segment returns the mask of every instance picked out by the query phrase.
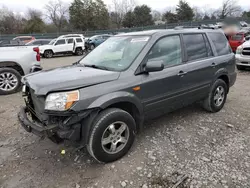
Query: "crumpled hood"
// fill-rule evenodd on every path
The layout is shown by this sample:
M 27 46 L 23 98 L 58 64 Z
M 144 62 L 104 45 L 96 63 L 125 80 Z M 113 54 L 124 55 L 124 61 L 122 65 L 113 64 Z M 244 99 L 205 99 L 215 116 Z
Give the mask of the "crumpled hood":
M 69 90 L 76 89 L 88 86 L 106 82 L 118 79 L 120 72 L 115 72 L 85 67 L 79 65 L 75 66 L 70 66 L 59 68 L 54 69 L 46 71 L 42 71 L 37 73 L 33 73 L 23 77 L 22 82 L 27 85 L 34 90 L 36 95 L 45 95 L 49 92 L 56 91 Z

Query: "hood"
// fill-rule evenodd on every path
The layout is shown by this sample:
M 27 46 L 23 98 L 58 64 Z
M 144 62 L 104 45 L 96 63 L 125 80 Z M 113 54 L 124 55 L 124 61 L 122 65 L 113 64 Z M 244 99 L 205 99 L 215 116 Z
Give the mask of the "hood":
M 120 72 L 115 72 L 85 67 L 78 65 L 76 66 L 71 66 L 54 69 L 46 71 L 42 71 L 37 73 L 30 74 L 22 78 L 22 82 L 26 85 L 33 89 L 36 95 L 46 95 L 48 92 L 57 91 L 71 90 L 80 88 L 88 86 L 102 83 L 118 79 Z
M 45 49 L 49 49 L 52 48 L 50 47 L 54 45 L 52 45 L 49 44 L 45 45 L 39 46 L 39 50 L 42 51 Z
M 243 49 L 245 47 L 250 47 L 250 41 L 247 41 L 243 43 L 242 45 Z

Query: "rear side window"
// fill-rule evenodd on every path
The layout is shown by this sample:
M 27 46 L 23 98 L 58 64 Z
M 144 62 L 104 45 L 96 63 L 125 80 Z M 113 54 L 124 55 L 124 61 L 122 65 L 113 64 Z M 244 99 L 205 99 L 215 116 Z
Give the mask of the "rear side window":
M 231 39 L 235 41 L 241 41 L 243 39 L 243 35 L 241 34 L 236 34 L 232 36 Z
M 69 44 L 73 43 L 73 38 L 71 38 L 67 40 L 68 45 Z
M 81 38 L 76 38 L 76 42 L 79 43 L 83 42 Z
M 209 55 L 207 55 L 206 45 L 202 34 L 186 34 L 182 36 L 184 37 L 183 38 L 187 55 L 188 61 L 190 61 L 205 58 Z
M 215 47 L 216 51 L 218 55 L 225 55 L 231 53 L 231 49 L 230 48 L 227 40 L 226 39 L 226 38 L 223 33 L 207 33 L 209 37 L 212 41 Z

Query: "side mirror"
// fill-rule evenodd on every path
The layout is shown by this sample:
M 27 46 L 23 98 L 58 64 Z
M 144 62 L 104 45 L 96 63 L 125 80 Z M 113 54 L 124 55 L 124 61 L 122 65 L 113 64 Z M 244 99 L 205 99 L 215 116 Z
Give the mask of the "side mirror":
M 144 67 L 145 72 L 153 72 L 162 71 L 164 68 L 163 61 L 148 61 L 146 64 L 145 69 Z

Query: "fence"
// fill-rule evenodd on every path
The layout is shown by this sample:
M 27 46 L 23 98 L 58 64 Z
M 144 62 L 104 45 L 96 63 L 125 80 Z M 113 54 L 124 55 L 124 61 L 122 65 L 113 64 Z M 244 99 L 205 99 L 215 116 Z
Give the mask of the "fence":
M 51 39 L 59 37 L 61 35 L 63 35 L 75 33 L 82 34 L 86 37 L 90 37 L 94 35 L 103 34 L 113 33 L 126 32 L 139 31 L 155 29 L 171 29 L 177 26 L 192 27 L 198 27 L 199 25 L 206 24 L 214 24 L 218 22 L 224 22 L 236 24 L 240 23 L 238 22 L 243 20 L 249 23 L 250 23 L 250 19 L 237 19 L 233 18 L 235 19 L 223 19 L 215 20 L 195 21 L 172 23 L 160 25 L 156 25 L 140 27 L 127 28 L 108 30 L 100 30 L 92 31 L 70 32 L 50 33 L 46 33 L 26 34 L 21 34 L 1 35 L 0 33 L 0 40 L 3 39 L 8 39 L 8 40 L 12 39 L 17 36 L 24 36 L 31 35 L 38 39 L 48 38 Z

